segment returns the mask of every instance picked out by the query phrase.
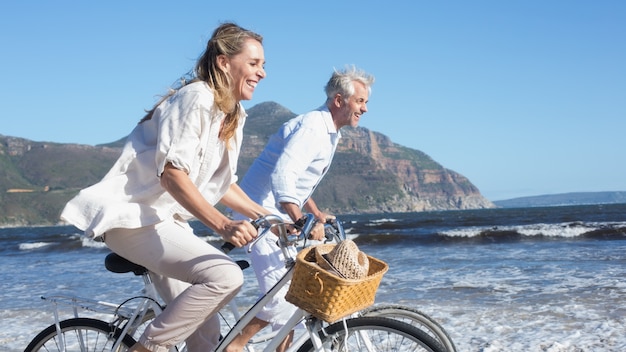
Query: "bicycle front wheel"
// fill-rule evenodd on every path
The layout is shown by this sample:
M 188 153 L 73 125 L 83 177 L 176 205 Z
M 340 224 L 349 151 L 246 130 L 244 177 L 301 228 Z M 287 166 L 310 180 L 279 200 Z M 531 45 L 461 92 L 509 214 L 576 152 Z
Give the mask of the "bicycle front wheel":
M 365 351 L 386 351 L 445 352 L 444 347 L 426 333 L 408 324 L 401 321 L 383 317 L 358 317 L 340 321 L 320 330 L 319 335 L 324 351 L 344 352 Z M 312 341 L 308 339 L 297 352 L 314 352 L 315 348 Z
M 121 332 L 112 325 L 104 321 L 88 318 L 73 318 L 60 322 L 61 336 L 57 334 L 55 323 L 45 329 L 36 336 L 25 349 L 25 352 L 61 352 L 59 351 L 74 352 L 111 351 L 116 341 L 120 338 Z M 116 352 L 125 352 L 136 342 L 130 335 L 124 335 Z
M 371 306 L 360 312 L 362 316 L 379 316 L 386 317 L 402 321 L 414 326 L 427 333 L 437 340 L 444 347 L 447 352 L 456 352 L 456 348 L 451 338 L 442 326 L 426 314 L 414 308 L 406 306 L 394 304 L 383 304 Z

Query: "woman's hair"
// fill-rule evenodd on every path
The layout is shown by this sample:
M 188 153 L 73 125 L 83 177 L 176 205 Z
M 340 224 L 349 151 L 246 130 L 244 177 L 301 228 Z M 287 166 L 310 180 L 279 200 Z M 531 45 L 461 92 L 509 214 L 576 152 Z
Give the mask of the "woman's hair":
M 244 42 L 248 39 L 253 39 L 261 43 L 263 39 L 261 35 L 243 28 L 233 23 L 224 23 L 216 28 L 207 44 L 206 49 L 195 65 L 194 76 L 191 80 L 182 79 L 180 87 L 170 90 L 143 118 L 140 123 L 151 118 L 157 106 L 172 95 L 179 89 L 190 83 L 200 81 L 204 81 L 212 88 L 216 106 L 226 114 L 225 120 L 220 131 L 220 138 L 226 142 L 234 135 L 238 125 L 239 116 L 241 107 L 239 103 L 233 95 L 233 90 L 231 76 L 219 68 L 217 61 L 218 55 L 224 55 L 228 57 L 232 57 L 242 52 L 244 46 Z
M 341 94 L 345 101 L 354 94 L 355 90 L 352 82 L 358 81 L 364 84 L 367 88 L 369 93 L 371 93 L 371 87 L 374 82 L 374 77 L 371 75 L 353 66 L 347 66 L 342 70 L 335 69 L 333 74 L 326 85 L 325 90 L 327 98 L 327 103 L 334 98 L 335 94 Z

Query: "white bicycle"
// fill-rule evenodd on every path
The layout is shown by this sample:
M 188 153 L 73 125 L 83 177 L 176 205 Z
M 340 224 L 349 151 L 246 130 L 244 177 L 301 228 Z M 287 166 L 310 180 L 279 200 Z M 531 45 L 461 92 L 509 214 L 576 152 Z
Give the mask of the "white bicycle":
M 144 285 L 143 295 L 129 298 L 120 304 L 91 300 L 86 298 L 62 296 L 41 297 L 54 305 L 54 323 L 38 334 L 26 347 L 25 352 L 53 351 L 64 352 L 126 351 L 134 344 L 146 325 L 166 308 L 162 304 L 146 269 L 111 253 L 104 262 L 108 270 L 119 273 L 132 272 L 143 279 Z M 395 317 L 391 312 L 411 310 L 389 306 L 382 306 L 380 310 L 375 307 L 363 313 L 344 318 L 330 325 L 301 309 L 297 309 L 283 328 L 270 336 L 251 341 L 246 348 L 252 352 L 257 346 L 264 351 L 274 351 L 287 335 L 303 321 L 306 329 L 295 338 L 288 351 L 419 351 L 442 352 L 449 351 L 433 333 L 422 330 L 425 325 L 418 327 L 404 321 L 387 317 Z M 292 279 L 296 259 L 286 256 L 287 273 L 271 290 L 247 310 L 224 335 L 215 351 L 222 351 L 241 331 L 279 290 Z M 282 249 L 294 244 L 294 237 L 287 235 L 287 224 L 279 216 L 270 215 L 252 221 L 260 232 L 257 240 L 273 231 L 281 234 L 278 242 Z M 59 313 L 59 305 L 71 306 L 74 317 L 62 320 Z M 308 234 L 313 227 L 314 217 L 309 214 L 300 236 Z M 97 317 L 80 316 L 83 311 L 98 313 Z M 183 343 L 172 348 L 172 351 L 186 351 Z M 332 227 L 337 229 L 341 226 L 336 222 Z M 438 325 L 429 317 L 427 321 Z M 419 317 L 427 316 L 418 312 Z

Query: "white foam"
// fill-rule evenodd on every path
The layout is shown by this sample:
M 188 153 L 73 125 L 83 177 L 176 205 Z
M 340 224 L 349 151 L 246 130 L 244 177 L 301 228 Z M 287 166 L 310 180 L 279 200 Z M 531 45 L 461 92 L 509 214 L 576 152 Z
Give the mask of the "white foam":
M 398 222 L 396 221 L 400 221 L 399 219 L 387 218 L 382 218 L 384 219 L 380 219 L 370 220 L 362 225 L 369 227 L 376 227 L 381 225 L 379 224 Z
M 580 224 L 560 223 L 562 224 L 536 224 L 524 226 L 519 226 L 513 227 L 514 230 L 525 236 L 540 236 L 553 237 L 574 238 L 591 231 L 597 229 L 597 227 Z
M 400 221 L 399 219 L 389 218 L 383 218 L 381 219 L 369 220 L 369 223 L 379 224 L 380 223 L 387 223 Z M 365 225 L 370 226 L 372 226 L 373 225 L 367 224 Z
M 86 237 L 81 237 L 81 241 L 82 247 L 93 248 L 107 248 L 106 244 L 104 242 L 100 241 L 94 241 L 93 239 Z
M 21 250 L 32 250 L 47 247 L 52 245 L 55 243 L 45 242 L 37 242 L 33 243 L 23 243 L 19 244 L 18 248 Z

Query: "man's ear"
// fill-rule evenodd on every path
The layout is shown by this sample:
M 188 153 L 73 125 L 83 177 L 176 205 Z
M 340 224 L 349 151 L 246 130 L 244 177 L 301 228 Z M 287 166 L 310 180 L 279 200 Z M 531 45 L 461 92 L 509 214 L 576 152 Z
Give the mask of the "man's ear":
M 333 104 L 338 108 L 340 108 L 343 104 L 343 96 L 342 98 L 341 94 L 337 93 L 334 98 L 333 100 Z

